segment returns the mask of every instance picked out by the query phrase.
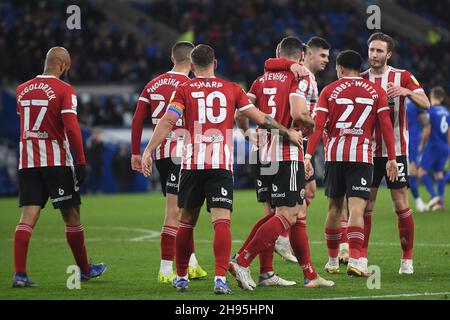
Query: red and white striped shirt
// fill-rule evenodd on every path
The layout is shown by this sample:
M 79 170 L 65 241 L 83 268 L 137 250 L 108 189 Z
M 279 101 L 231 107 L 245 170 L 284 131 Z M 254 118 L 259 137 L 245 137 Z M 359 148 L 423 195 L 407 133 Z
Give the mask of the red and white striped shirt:
M 317 113 L 315 121 L 316 127 L 314 132 L 311 136 L 307 148 L 307 153 L 312 156 L 325 128 L 328 138 L 325 148 L 325 162 L 354 162 L 373 163 L 372 152 L 372 140 L 375 124 L 380 121 L 384 139 L 389 142 L 389 159 L 395 158 L 395 150 L 393 144 L 394 138 L 389 116 L 389 110 L 386 92 L 378 86 L 360 77 L 343 77 L 324 88 L 320 95 L 318 104 L 316 109 Z
M 318 99 L 319 94 L 318 89 L 317 82 L 314 74 L 308 69 L 309 76 L 304 77 L 299 83 L 297 92 L 303 97 L 304 97 L 306 101 L 306 105 L 308 109 L 310 115 L 314 120 L 315 114 L 315 109 Z
M 395 136 L 395 148 L 397 156 L 406 156 L 408 152 L 409 135 L 408 131 L 407 110 L 405 97 L 401 96 L 393 99 L 389 98 L 388 101 L 391 113 L 391 118 Z M 380 75 L 371 73 L 371 68 L 360 75 L 364 78 L 382 87 L 387 92 L 388 86 L 400 86 L 415 92 L 423 92 L 423 89 L 415 77 L 409 72 L 405 70 L 398 69 L 388 66 L 386 72 Z M 373 149 L 375 157 L 387 157 L 387 150 L 385 141 L 383 141 L 380 127 L 377 124 L 375 128 Z
M 20 149 L 19 169 L 53 166 L 73 166 L 74 162 L 69 148 L 68 135 L 74 133 L 69 138 L 76 139 L 76 148 L 77 164 L 84 164 L 85 162 L 80 130 L 76 120 L 77 110 L 77 100 L 76 91 L 68 84 L 53 76 L 41 75 L 18 86 L 16 92 L 17 112 L 20 116 Z M 75 123 L 74 127 L 68 128 L 67 123 Z
M 255 80 L 247 95 L 255 99 L 255 105 L 263 112 L 270 115 L 279 123 L 285 127 L 290 128 L 295 126 L 294 122 L 291 116 L 291 109 L 289 97 L 293 95 L 299 96 L 305 98 L 299 85 L 304 86 L 304 83 L 299 83 L 290 71 L 281 71 L 279 72 L 267 72 Z M 275 161 L 303 161 L 303 148 L 295 145 L 280 135 L 273 135 L 268 130 L 258 128 L 258 143 L 260 159 L 264 162 Z
M 165 113 L 169 102 L 173 93 L 177 87 L 190 79 L 183 73 L 170 71 L 155 78 L 148 82 L 142 91 L 138 100 L 138 104 L 133 118 L 132 129 L 132 154 L 140 154 L 140 148 L 143 124 L 146 119 L 151 116 L 153 130 L 161 118 Z M 155 160 L 166 158 L 182 156 L 183 140 L 184 131 L 182 130 L 183 126 L 182 118 L 178 120 L 176 126 L 164 143 L 158 146 L 154 152 L 153 156 Z
M 223 169 L 232 171 L 233 165 L 233 138 L 234 116 L 236 109 L 243 111 L 254 106 L 241 87 L 234 83 L 215 77 L 210 78 L 196 77 L 177 88 L 169 106 L 170 110 L 183 115 L 186 131 L 185 135 L 182 162 L 182 169 L 189 170 Z

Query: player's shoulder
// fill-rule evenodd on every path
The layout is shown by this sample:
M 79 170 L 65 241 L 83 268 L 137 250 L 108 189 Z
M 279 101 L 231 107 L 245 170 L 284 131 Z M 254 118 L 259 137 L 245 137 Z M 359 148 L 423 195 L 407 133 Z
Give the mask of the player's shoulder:
M 360 76 L 365 79 L 369 77 L 370 72 L 370 68 L 362 72 L 360 72 Z

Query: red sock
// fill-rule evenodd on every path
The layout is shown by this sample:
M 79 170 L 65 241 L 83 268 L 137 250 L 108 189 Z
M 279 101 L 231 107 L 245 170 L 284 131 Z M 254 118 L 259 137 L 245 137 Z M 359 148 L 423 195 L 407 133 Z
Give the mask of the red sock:
M 66 225 L 65 229 L 66 237 L 68 243 L 71 249 L 76 262 L 82 272 L 87 273 L 90 271 L 90 268 L 87 255 L 86 250 L 84 239 L 84 233 L 83 224 L 72 226 Z
M 263 251 L 270 248 L 273 249 L 275 241 L 282 232 L 289 229 L 290 225 L 286 218 L 277 214 L 272 217 L 258 229 L 255 235 L 246 248 L 238 257 L 237 260 L 238 264 L 244 267 L 248 267 L 256 256 Z
M 178 227 L 164 225 L 162 229 L 161 236 L 161 244 L 160 242 L 161 250 L 161 259 L 164 260 L 172 261 L 174 260 L 175 252 L 175 241 L 178 228 Z
M 304 277 L 310 280 L 317 279 L 317 274 L 312 265 L 310 254 L 310 250 L 308 236 L 306 230 L 306 217 L 298 218 L 296 224 L 290 228 L 290 243 L 294 253 L 298 260 L 300 266 L 304 274 Z
M 253 227 L 250 233 L 238 252 L 238 254 L 241 254 L 253 238 L 259 228 L 272 217 L 273 217 L 274 213 L 272 210 L 270 213 L 264 216 L 259 220 L 256 223 Z
M 348 243 L 347 231 L 348 225 L 348 220 L 341 220 L 341 234 L 342 234 L 340 243 Z
M 215 259 L 215 276 L 225 276 L 228 270 L 229 266 L 229 261 L 231 250 L 231 242 L 230 219 L 219 219 L 213 222 L 214 228 L 214 235 L 213 248 Z
M 361 251 L 361 257 L 367 258 L 368 250 L 368 246 L 371 230 L 372 211 L 365 211 L 364 214 L 364 240 Z
M 176 260 L 177 276 L 187 276 L 188 272 L 188 266 L 190 257 L 193 251 L 193 246 L 192 248 L 194 233 L 194 227 L 196 226 L 187 222 L 180 221 L 180 222 L 176 238 L 176 251 L 175 249 Z
M 339 245 L 341 241 L 341 229 L 332 229 L 326 228 L 325 231 L 325 237 L 326 239 L 328 256 L 330 257 L 337 258 L 339 253 Z
M 14 235 L 14 259 L 15 273 L 26 273 L 26 265 L 27 255 L 29 244 L 33 229 L 30 225 L 23 223 L 19 223 L 16 227 Z
M 402 250 L 402 259 L 412 259 L 413 255 L 414 231 L 414 223 L 411 211 L 409 208 L 396 212 L 398 216 L 398 224 L 399 234 Z
M 285 231 L 280 234 L 280 236 L 285 237 L 285 238 L 289 236 L 289 229 Z
M 259 254 L 260 266 L 260 274 L 271 272 L 273 272 L 273 248 L 269 248 L 265 250 L 264 250 Z
M 350 253 L 349 251 L 350 258 L 357 259 L 361 258 L 361 251 L 362 245 L 364 241 L 364 228 L 352 226 L 349 226 L 348 229 L 349 249 Z

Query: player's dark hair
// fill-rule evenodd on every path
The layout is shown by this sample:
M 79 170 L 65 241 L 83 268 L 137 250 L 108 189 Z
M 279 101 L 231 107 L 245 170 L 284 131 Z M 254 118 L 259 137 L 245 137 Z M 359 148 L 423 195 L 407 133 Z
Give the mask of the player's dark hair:
M 290 36 L 283 38 L 279 45 L 280 53 L 281 53 L 289 57 L 291 57 L 300 58 L 304 50 L 303 51 L 304 46 L 302 42 L 299 38 L 293 36 Z
M 377 33 L 373 33 L 369 38 L 367 42 L 367 45 L 370 45 L 371 42 L 375 40 L 383 41 L 383 42 L 387 43 L 387 46 L 388 52 L 392 52 L 394 50 L 395 44 L 395 43 L 392 37 L 388 35 L 381 32 L 375 32 Z
M 331 46 L 324 38 L 316 36 L 313 37 L 308 40 L 307 45 L 309 48 L 320 49 L 324 49 L 328 50 L 332 47 Z
M 336 60 L 336 64 L 350 70 L 360 71 L 363 60 L 360 54 L 357 52 L 353 50 L 345 50 L 341 52 L 337 56 Z
M 430 91 L 430 96 L 434 98 L 435 99 L 439 100 L 441 104 L 445 99 L 446 97 L 446 93 L 443 87 L 439 86 L 435 86 L 437 87 L 433 87 Z
M 190 56 L 194 46 L 191 42 L 187 41 L 180 41 L 176 43 L 175 43 L 172 48 L 172 56 L 175 61 L 179 63 L 184 62 L 190 61 Z
M 203 67 L 207 67 L 214 62 L 215 58 L 214 48 L 204 44 L 199 44 L 201 45 L 198 45 L 192 50 L 191 55 L 192 63 L 196 66 Z

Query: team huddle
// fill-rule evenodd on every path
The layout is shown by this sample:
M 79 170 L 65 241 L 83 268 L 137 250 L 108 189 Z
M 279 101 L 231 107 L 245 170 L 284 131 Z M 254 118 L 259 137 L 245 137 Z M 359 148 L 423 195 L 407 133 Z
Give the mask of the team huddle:
M 394 50 L 394 40 L 379 31 L 368 39 L 369 70 L 361 73 L 363 58 L 353 50 L 343 50 L 336 58 L 337 80 L 329 84 L 320 93 L 314 76 L 328 65 L 330 45 L 324 38 L 312 37 L 306 45 L 296 37 L 286 37 L 276 47 L 276 58 L 267 59 L 264 67 L 265 73 L 256 79 L 247 93 L 237 84 L 214 76 L 217 63 L 213 47 L 202 44 L 195 46 L 189 42 L 177 42 L 172 49 L 173 69 L 149 81 L 140 95 L 133 120 L 131 140 L 132 147 L 131 168 L 147 177 L 153 173 L 153 160 L 158 171 L 166 204 L 165 218 L 161 234 L 161 259 L 158 282 L 171 284 L 179 291 L 188 291 L 189 279 L 204 278 L 207 274 L 196 260 L 193 232 L 205 199 L 214 229 L 213 249 L 215 261 L 214 294 L 232 294 L 226 275 L 231 273 L 241 288 L 252 291 L 258 286 L 292 286 L 297 282 L 284 279 L 274 272 L 273 253 L 277 252 L 287 260 L 298 264 L 304 276 L 304 287 L 333 287 L 335 283 L 320 276 L 313 265 L 306 228 L 307 216 L 316 195 L 314 155 L 322 139 L 325 147 L 325 192 L 329 202 L 325 230 L 328 258 L 324 269 L 329 274 L 340 273 L 340 262 L 345 263 L 348 276 L 368 277 L 368 249 L 372 218 L 379 186 L 384 178 L 391 193 L 393 207 L 398 217 L 399 238 L 402 250 L 399 274 L 413 274 L 414 223 L 408 200 L 408 181 L 412 184 L 415 198 L 420 199 L 408 174 L 408 154 L 410 150 L 408 135 L 407 101 L 422 111 L 430 108 L 430 101 L 416 79 L 410 72 L 391 67 L 387 63 Z M 80 199 L 79 186 L 83 179 L 85 162 L 80 131 L 76 118 L 77 98 L 73 88 L 59 79 L 70 67 L 70 57 L 65 49 L 57 47 L 48 52 L 44 74 L 20 86 L 17 91 L 17 110 L 21 118 L 20 162 L 19 168 L 21 220 L 16 229 L 14 244 L 15 271 L 13 287 L 35 286 L 26 273 L 26 259 L 29 240 L 40 211 L 50 197 L 55 208 L 60 208 L 66 224 L 67 239 L 84 280 L 100 276 L 106 269 L 106 264 L 88 264 L 79 209 Z M 257 201 L 262 203 L 265 214 L 255 224 L 238 252 L 232 255 L 230 223 L 233 202 L 234 124 L 244 131 L 251 145 L 251 154 Z M 444 107 L 433 107 L 426 129 L 439 138 L 439 151 L 448 158 L 448 110 Z M 434 171 L 440 183 L 432 201 L 442 203 L 443 161 L 428 161 L 416 166 L 424 182 L 427 171 Z M 153 121 L 153 134 L 142 155 L 140 148 L 144 121 L 149 118 Z M 252 279 L 249 266 L 258 255 L 260 264 L 258 284 Z M 424 156 L 438 149 L 430 136 L 428 145 L 421 144 Z M 441 104 L 442 89 L 432 89 L 432 103 Z M 75 162 L 70 156 L 69 144 L 76 154 Z M 196 75 L 191 80 L 188 76 L 191 71 Z M 251 128 L 250 121 L 257 125 L 255 130 Z

